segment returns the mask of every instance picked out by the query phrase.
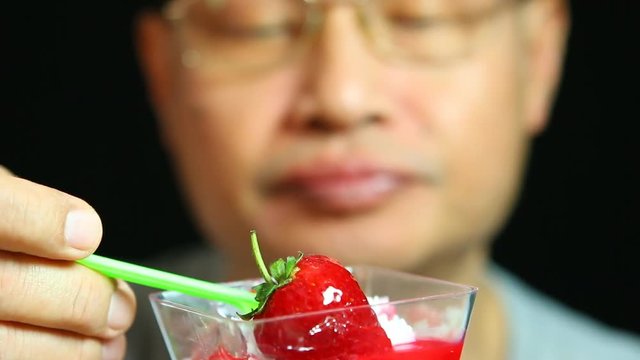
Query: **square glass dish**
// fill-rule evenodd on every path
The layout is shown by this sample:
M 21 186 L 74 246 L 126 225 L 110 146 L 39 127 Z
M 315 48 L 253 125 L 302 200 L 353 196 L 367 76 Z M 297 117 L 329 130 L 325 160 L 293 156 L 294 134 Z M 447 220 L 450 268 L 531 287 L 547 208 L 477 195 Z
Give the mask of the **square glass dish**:
M 239 319 L 236 309 L 230 305 L 189 296 L 173 291 L 156 292 L 150 295 L 151 304 L 170 356 L 174 360 L 220 360 L 225 359 L 268 360 L 277 359 L 263 354 L 264 344 L 257 344 L 254 334 L 262 327 L 276 325 L 289 341 L 286 359 L 309 359 L 309 340 L 315 332 L 311 329 L 299 329 L 300 320 L 313 321 L 321 327 L 345 311 L 373 311 L 393 346 L 392 351 L 362 355 L 339 351 L 330 359 L 339 360 L 381 360 L 400 359 L 459 360 L 477 291 L 475 287 L 369 266 L 355 266 L 349 268 L 368 297 L 370 305 L 294 315 L 260 320 L 246 321 Z M 262 282 L 262 278 L 228 283 L 232 287 L 248 289 Z M 323 342 L 320 346 L 332 346 L 331 342 Z M 317 342 L 312 342 L 315 349 L 319 346 Z

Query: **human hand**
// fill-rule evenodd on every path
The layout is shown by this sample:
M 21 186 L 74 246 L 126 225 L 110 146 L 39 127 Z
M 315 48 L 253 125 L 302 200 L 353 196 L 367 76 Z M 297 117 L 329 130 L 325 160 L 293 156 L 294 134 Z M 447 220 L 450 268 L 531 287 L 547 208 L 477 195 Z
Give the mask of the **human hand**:
M 102 234 L 102 225 L 97 213 L 84 201 L 51 188 L 13 176 L 7 169 L 0 167 L 0 359 L 123 359 L 126 343 L 124 333 L 132 324 L 136 308 L 136 302 L 132 290 L 125 282 L 112 280 L 74 262 L 91 254 L 98 247 Z

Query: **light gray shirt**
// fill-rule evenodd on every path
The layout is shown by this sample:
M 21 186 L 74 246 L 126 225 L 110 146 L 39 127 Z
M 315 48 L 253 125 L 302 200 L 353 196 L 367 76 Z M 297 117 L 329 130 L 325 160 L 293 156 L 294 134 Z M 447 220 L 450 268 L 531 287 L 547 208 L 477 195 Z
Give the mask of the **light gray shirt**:
M 517 277 L 504 269 L 494 265 L 491 270 L 491 275 L 496 281 L 500 293 L 507 309 L 509 332 L 509 360 L 564 360 L 569 359 L 592 360 L 640 360 L 640 337 L 605 325 L 586 315 L 576 311 L 534 289 Z

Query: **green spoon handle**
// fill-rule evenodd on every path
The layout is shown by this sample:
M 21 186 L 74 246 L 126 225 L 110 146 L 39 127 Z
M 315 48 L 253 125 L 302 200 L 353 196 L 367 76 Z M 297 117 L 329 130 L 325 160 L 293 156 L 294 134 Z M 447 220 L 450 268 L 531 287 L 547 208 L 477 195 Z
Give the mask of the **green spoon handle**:
M 255 294 L 251 292 L 219 284 L 212 283 L 167 272 L 104 257 L 97 255 L 90 255 L 89 257 L 76 261 L 79 263 L 98 272 L 110 277 L 124 280 L 133 283 L 163 290 L 170 290 L 193 296 L 217 301 L 235 306 L 241 312 L 247 312 L 257 307 L 257 303 L 254 298 Z

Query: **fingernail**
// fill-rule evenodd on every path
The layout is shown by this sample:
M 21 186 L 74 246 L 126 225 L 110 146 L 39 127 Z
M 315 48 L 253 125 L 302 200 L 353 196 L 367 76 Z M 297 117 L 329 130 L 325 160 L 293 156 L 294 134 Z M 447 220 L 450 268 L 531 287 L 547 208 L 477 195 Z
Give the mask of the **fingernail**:
M 120 291 L 116 291 L 112 296 L 109 310 L 107 323 L 109 328 L 117 331 L 122 330 L 129 326 L 130 318 L 129 313 L 130 309 L 130 305 L 127 299 Z
M 117 360 L 121 359 L 125 351 L 126 341 L 123 335 L 118 337 L 103 344 L 102 353 L 102 360 Z
M 64 231 L 64 234 L 66 242 L 69 246 L 82 251 L 93 250 L 96 248 L 102 236 L 102 225 L 100 219 L 96 213 L 92 211 L 82 210 L 72 210 L 67 214 Z

